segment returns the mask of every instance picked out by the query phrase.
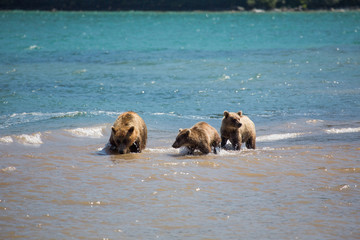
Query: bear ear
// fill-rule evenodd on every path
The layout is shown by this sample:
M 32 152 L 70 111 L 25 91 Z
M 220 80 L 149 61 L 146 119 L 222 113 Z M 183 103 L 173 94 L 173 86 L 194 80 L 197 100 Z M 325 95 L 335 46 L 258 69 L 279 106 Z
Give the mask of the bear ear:
M 186 137 L 190 135 L 191 131 L 190 129 L 186 129 L 186 133 L 185 131 L 184 136 L 186 136 Z
M 134 131 L 134 126 L 133 126 L 129 128 L 128 133 L 128 134 L 132 134 Z
M 179 131 L 180 132 L 184 129 L 180 128 Z
M 242 111 L 240 111 L 237 113 L 241 118 L 242 114 Z
M 116 130 L 113 125 L 112 130 L 112 131 L 115 135 L 116 132 Z
M 229 115 L 229 112 L 228 111 L 224 111 L 224 115 L 226 119 Z

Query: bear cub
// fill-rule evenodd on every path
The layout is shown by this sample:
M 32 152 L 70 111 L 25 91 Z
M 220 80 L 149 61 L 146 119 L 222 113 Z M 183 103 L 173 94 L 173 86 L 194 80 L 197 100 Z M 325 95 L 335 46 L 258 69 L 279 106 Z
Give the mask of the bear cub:
M 221 140 L 217 130 L 205 122 L 199 122 L 192 127 L 188 129 L 180 129 L 175 141 L 172 146 L 174 148 L 179 148 L 183 146 L 187 147 L 192 155 L 196 149 L 200 150 L 203 154 L 207 154 L 211 152 L 213 147 L 214 154 L 217 154 L 217 149 L 220 145 Z
M 145 123 L 141 117 L 136 113 L 131 111 L 127 112 L 121 114 L 114 123 L 112 127 L 111 135 L 109 141 L 111 151 L 115 151 L 121 154 L 124 154 L 132 152 L 141 152 L 146 147 L 147 137 L 147 128 Z
M 221 136 L 221 147 L 224 148 L 229 139 L 235 150 L 241 150 L 241 143 L 246 143 L 246 147 L 249 149 L 255 149 L 256 145 L 256 135 L 255 126 L 253 122 L 246 116 L 242 114 L 242 110 L 237 113 L 232 112 L 224 111 L 224 117 L 222 121 L 221 130 L 220 128 Z

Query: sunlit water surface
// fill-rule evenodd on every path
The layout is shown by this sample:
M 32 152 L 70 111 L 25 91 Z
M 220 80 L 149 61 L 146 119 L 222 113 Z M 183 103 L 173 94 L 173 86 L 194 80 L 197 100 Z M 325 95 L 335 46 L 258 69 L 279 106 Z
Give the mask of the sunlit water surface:
M 360 209 L 360 80 L 360 16 L 358 12 L 332 13 L 214 13 L 68 12 L 0 12 L 0 238 L 45 239 L 360 239 Z M 257 130 L 257 150 L 247 150 L 244 146 L 241 152 L 223 150 L 218 154 L 188 156 L 184 149 L 171 149 L 179 128 L 190 127 L 198 121 L 205 121 L 219 130 L 224 110 L 245 112 L 254 122 Z M 148 146 L 141 154 L 109 155 L 103 149 L 109 138 L 111 125 L 119 114 L 129 110 L 137 111 L 148 126 Z

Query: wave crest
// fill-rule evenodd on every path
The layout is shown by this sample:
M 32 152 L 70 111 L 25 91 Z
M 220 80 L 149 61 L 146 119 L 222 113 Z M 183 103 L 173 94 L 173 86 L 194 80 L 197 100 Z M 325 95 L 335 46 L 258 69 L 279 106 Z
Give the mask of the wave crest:
M 29 145 L 39 145 L 43 144 L 43 142 L 41 138 L 41 133 L 35 133 L 30 135 L 28 134 L 23 134 L 15 137 L 20 144 Z
M 349 133 L 360 132 L 360 127 L 358 128 L 341 128 L 335 129 L 337 128 L 332 128 L 324 131 L 329 134 L 334 134 Z
M 13 138 L 10 136 L 3 136 L 5 137 L 0 137 L 0 142 L 3 143 L 12 143 L 13 142 Z
M 105 133 L 106 126 L 96 126 L 94 127 L 80 128 L 70 129 L 66 129 L 65 131 L 70 133 L 74 136 L 79 137 L 85 137 L 96 138 L 100 138 L 104 136 L 104 131 Z
M 3 129 L 22 124 L 29 123 L 33 123 L 46 120 L 53 120 L 67 118 L 76 118 L 96 116 L 108 116 L 115 117 L 122 113 L 121 112 L 103 111 L 70 111 L 68 112 L 45 113 L 41 112 L 33 112 L 13 113 L 8 115 L 4 115 L 0 116 L 0 129 Z
M 295 138 L 302 135 L 307 134 L 305 133 L 285 133 L 283 134 L 275 134 L 260 136 L 256 138 L 256 141 L 261 142 L 266 142 L 282 140 L 287 139 Z

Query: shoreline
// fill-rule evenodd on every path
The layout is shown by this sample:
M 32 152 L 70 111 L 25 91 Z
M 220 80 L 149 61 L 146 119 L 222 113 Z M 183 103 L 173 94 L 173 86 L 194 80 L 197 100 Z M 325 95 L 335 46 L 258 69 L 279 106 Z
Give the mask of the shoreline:
M 357 135 L 360 131 L 360 125 L 345 126 L 341 125 L 334 126 L 329 122 L 318 120 L 308 120 L 304 122 L 306 126 L 284 130 L 278 128 L 284 124 L 273 127 L 272 131 L 267 131 L 264 125 L 258 125 L 256 141 L 262 145 L 267 146 L 275 146 L 279 144 L 289 146 L 294 145 L 306 145 L 312 142 L 316 142 L 321 145 L 333 144 L 337 143 L 348 144 L 354 143 L 355 145 L 359 143 L 359 139 Z M 111 123 L 104 123 L 80 127 L 70 127 L 61 129 L 41 131 L 37 131 L 29 133 L 21 133 L 0 135 L 0 148 L 5 147 L 27 146 L 36 147 L 57 143 L 61 145 L 86 140 L 92 142 L 101 142 L 105 145 L 111 132 Z M 156 129 L 149 125 L 148 142 L 148 147 L 152 148 L 161 147 L 171 147 L 171 143 L 176 139 L 177 131 L 170 129 Z M 323 127 L 327 125 L 331 125 L 331 127 Z M 220 128 L 216 125 L 216 129 Z

